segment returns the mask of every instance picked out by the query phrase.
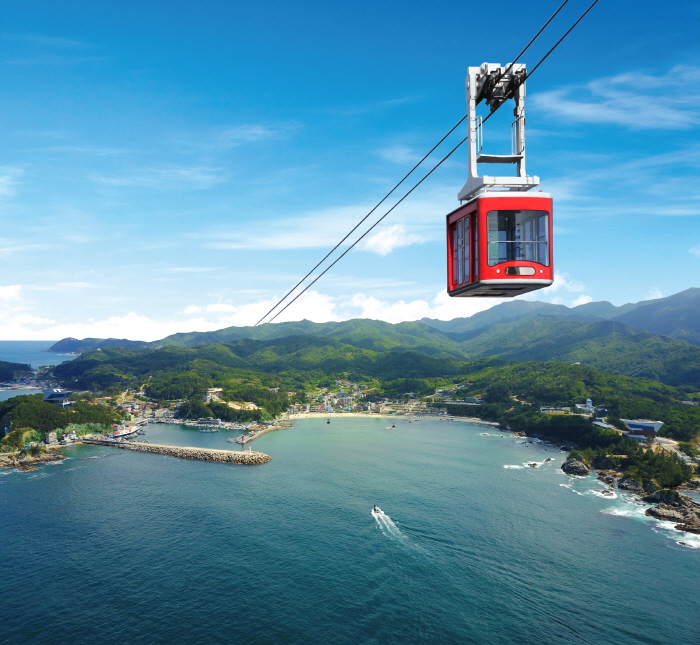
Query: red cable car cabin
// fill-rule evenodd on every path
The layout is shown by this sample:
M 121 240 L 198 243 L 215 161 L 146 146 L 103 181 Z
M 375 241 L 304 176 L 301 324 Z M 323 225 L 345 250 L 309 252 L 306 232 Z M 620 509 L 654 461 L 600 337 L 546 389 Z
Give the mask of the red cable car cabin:
M 447 215 L 448 279 L 448 295 L 462 297 L 512 297 L 551 285 L 553 281 L 552 250 L 552 199 L 550 194 L 497 191 L 485 193 Z

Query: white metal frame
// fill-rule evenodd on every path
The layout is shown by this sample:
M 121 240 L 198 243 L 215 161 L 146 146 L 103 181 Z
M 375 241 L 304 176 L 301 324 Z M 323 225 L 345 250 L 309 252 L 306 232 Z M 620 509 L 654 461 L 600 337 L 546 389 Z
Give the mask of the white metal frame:
M 489 189 L 519 191 L 526 191 L 539 185 L 539 177 L 526 175 L 525 122 L 525 111 L 524 107 L 526 67 L 522 64 L 511 65 L 503 67 L 497 64 L 485 63 L 478 67 L 469 67 L 466 82 L 467 107 L 469 132 L 468 151 L 469 175 L 467 181 L 457 197 L 462 202 L 471 200 L 481 192 Z M 476 114 L 477 105 L 484 99 L 492 112 L 508 99 L 515 100 L 514 119 L 511 125 L 511 137 L 512 147 L 510 155 L 495 155 L 482 153 L 483 138 L 482 127 L 482 118 Z M 478 175 L 478 163 L 499 164 L 515 164 L 516 174 L 510 177 Z

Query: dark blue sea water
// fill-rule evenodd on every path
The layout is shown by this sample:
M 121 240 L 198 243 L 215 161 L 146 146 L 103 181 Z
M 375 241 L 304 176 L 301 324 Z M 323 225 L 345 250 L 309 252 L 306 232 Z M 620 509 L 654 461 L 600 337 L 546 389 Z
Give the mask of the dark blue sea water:
M 486 427 L 457 422 L 397 420 L 395 429 L 384 419 L 336 418 L 328 426 L 323 419 L 299 420 L 293 429 L 264 435 L 252 445 L 274 457 L 267 465 L 251 467 L 192 461 L 98 447 L 68 448 L 70 460 L 26 473 L 0 471 L 0 541 L 2 552 L 0 643 L 65 644 L 212 644 L 414 644 L 698 644 L 700 559 L 699 541 L 649 519 L 630 498 L 603 499 L 596 479 L 571 479 L 558 470 L 564 456 L 553 448 L 527 444 Z M 229 448 L 227 433 L 205 434 L 175 426 L 148 426 L 148 441 Z M 388 516 L 380 523 L 368 513 L 376 502 Z M 529 459 L 542 464 L 536 468 L 522 467 Z
M 56 353 L 45 351 L 57 341 L 14 341 L 0 340 L 0 360 L 5 361 L 30 364 L 34 368 L 46 365 L 56 365 L 71 359 L 76 357 L 72 355 L 54 354 Z

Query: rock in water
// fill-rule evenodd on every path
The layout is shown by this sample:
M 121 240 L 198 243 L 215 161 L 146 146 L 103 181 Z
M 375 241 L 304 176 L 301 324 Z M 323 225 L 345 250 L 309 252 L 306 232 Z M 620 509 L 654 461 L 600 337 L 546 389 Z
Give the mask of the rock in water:
M 590 469 L 586 465 L 574 458 L 570 458 L 563 463 L 561 468 L 564 472 L 571 475 L 584 476 L 588 475 L 590 473 Z
M 618 488 L 624 490 L 638 494 L 643 495 L 645 492 L 643 487 L 641 483 L 636 481 L 629 478 L 622 478 L 618 483 Z

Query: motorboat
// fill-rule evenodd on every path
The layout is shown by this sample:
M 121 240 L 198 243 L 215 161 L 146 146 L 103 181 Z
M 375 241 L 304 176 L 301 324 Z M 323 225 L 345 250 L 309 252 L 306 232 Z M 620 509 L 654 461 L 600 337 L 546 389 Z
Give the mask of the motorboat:
M 373 508 L 371 511 L 371 515 L 375 516 L 383 513 L 381 509 L 376 505 L 375 504 Z

